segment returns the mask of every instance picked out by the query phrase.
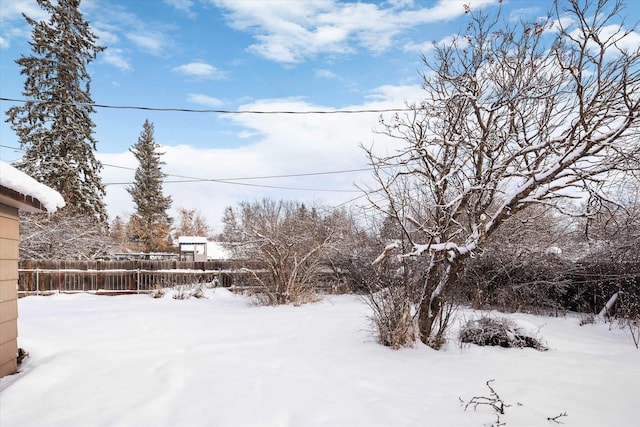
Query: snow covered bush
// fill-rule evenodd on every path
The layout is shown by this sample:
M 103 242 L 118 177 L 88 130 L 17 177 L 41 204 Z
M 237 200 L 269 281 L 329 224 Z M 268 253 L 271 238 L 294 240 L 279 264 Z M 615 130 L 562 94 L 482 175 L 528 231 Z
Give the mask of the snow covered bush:
M 165 288 L 159 287 L 154 290 L 150 295 L 154 298 L 162 298 L 166 295 L 171 295 L 172 298 L 178 300 L 184 300 L 192 298 L 198 298 L 196 299 L 206 298 L 203 286 L 207 286 L 200 283 L 195 283 L 193 284 L 176 286 L 172 288 Z
M 494 346 L 523 348 L 528 347 L 543 351 L 548 349 L 537 336 L 537 331 L 533 331 L 525 328 L 519 325 L 514 321 L 505 317 L 497 317 L 483 316 L 479 318 L 467 321 L 465 325 L 461 328 L 459 337 L 461 342 L 475 344 L 481 346 Z
M 20 215 L 20 234 L 19 249 L 21 259 L 91 260 L 102 258 L 118 250 L 117 242 L 110 236 L 104 223 L 96 221 L 95 217 L 76 215 L 68 211 L 62 211 L 54 215 L 25 213 Z

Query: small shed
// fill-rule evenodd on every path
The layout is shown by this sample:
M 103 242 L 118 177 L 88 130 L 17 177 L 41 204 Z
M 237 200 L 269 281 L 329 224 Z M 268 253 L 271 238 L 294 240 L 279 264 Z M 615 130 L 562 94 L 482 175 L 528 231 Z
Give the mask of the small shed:
M 38 182 L 5 162 L 0 161 L 0 377 L 15 373 L 17 369 L 17 338 L 18 334 L 17 321 L 18 316 L 17 297 L 19 248 L 19 211 L 30 212 L 54 212 L 65 205 L 63 198 L 58 192 Z
M 178 236 L 178 242 L 180 249 L 180 259 L 183 261 L 191 261 L 200 262 L 207 261 L 207 238 L 200 236 Z

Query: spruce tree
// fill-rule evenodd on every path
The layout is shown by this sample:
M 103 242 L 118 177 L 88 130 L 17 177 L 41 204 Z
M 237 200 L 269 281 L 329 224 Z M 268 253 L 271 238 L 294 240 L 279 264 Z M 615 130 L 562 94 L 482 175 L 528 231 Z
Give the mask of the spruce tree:
M 154 140 L 154 125 L 146 120 L 137 142 L 130 150 L 139 162 L 139 166 L 136 170 L 134 184 L 126 189 L 131 196 L 136 207 L 135 213 L 130 218 L 129 239 L 137 248 L 146 252 L 166 251 L 170 246 L 170 235 L 172 220 L 168 214 L 172 201 L 171 197 L 163 195 L 162 181 L 165 176 L 160 167 L 165 164 L 161 159 L 162 153 L 158 152 L 159 145 Z
M 41 182 L 59 191 L 67 203 L 66 210 L 72 214 L 91 215 L 105 223 L 107 217 L 103 199 L 105 192 L 99 173 L 102 167 L 101 163 L 95 158 L 96 142 L 93 136 L 94 124 L 90 116 L 94 111 L 90 94 L 90 76 L 85 67 L 105 48 L 96 44 L 97 40 L 79 10 L 80 0 L 35 0 L 50 15 L 47 21 L 36 21 L 24 15 L 28 23 L 32 26 L 31 55 L 23 56 L 16 60 L 25 78 L 23 94 L 27 100 L 24 104 L 10 108 L 7 112 L 9 122 L 26 153 L 17 167 Z

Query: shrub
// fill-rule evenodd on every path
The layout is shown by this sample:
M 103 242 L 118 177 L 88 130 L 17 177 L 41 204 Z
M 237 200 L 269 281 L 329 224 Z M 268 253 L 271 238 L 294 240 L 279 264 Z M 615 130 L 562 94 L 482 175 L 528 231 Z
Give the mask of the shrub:
M 478 319 L 469 320 L 461 329 L 459 338 L 462 343 L 469 343 L 481 346 L 494 346 L 523 348 L 528 347 L 533 348 L 540 351 L 544 351 L 548 349 L 535 334 L 528 331 L 518 325 L 515 321 L 505 318 L 496 318 L 484 316 Z
M 185 285 L 181 285 L 173 287 L 168 290 L 162 287 L 158 287 L 150 294 L 154 298 L 163 298 L 167 294 L 171 295 L 173 299 L 182 300 L 188 299 L 193 297 L 198 299 L 202 298 L 206 298 L 203 289 L 203 284 L 196 283 L 196 284 Z
M 413 317 L 411 314 L 411 304 L 406 295 L 406 291 L 402 286 L 392 285 L 377 292 L 371 292 L 366 298 L 367 303 L 371 308 L 373 312 L 370 318 L 377 332 L 379 342 L 383 345 L 396 349 L 403 347 L 412 347 L 416 339 L 416 332 Z
M 160 286 L 156 286 L 156 288 L 152 292 L 151 294 L 154 299 L 160 298 L 164 297 L 165 293 L 164 288 L 163 288 Z

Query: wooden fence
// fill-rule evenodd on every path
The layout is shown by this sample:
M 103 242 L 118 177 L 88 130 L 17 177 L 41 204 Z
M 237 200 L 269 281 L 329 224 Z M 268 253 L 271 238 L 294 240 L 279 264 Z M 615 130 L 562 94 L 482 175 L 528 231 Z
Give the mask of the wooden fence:
M 257 266 L 235 261 L 190 262 L 141 260 L 131 261 L 80 261 L 24 260 L 19 262 L 19 272 L 18 291 L 20 295 L 43 294 L 58 292 L 128 293 L 150 292 L 160 287 L 169 287 L 197 283 L 212 283 L 216 286 L 232 287 L 236 282 L 244 282 L 240 278 L 248 273 L 247 268 L 257 268 Z

